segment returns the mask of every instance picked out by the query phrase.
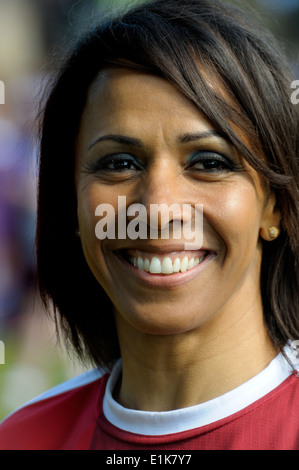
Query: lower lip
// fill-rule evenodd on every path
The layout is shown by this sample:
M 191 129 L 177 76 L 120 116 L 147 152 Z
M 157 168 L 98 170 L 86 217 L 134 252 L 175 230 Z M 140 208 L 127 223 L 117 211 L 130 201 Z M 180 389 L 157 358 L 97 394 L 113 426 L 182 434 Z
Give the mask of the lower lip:
M 148 272 L 140 270 L 132 265 L 122 257 L 118 255 L 115 256 L 121 263 L 125 268 L 125 269 L 138 279 L 149 286 L 156 287 L 176 287 L 181 285 L 194 279 L 209 263 L 217 255 L 214 253 L 209 253 L 200 264 L 183 273 L 177 273 L 165 275 L 161 274 L 152 274 Z

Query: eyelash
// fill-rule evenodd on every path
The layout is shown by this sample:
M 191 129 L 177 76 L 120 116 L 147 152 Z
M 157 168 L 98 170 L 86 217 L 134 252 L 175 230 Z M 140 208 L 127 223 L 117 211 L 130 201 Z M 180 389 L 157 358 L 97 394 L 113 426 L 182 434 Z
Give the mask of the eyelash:
M 137 161 L 135 157 L 125 153 L 120 153 L 116 154 L 108 155 L 100 159 L 93 164 L 91 166 L 90 170 L 96 172 L 106 171 L 109 172 L 121 172 L 131 170 L 130 168 L 118 168 L 120 169 L 112 168 L 108 168 L 108 165 L 119 163 L 129 162 L 135 166 L 138 170 L 142 170 L 143 166 Z M 120 157 L 123 155 L 125 157 Z
M 241 166 L 225 156 L 212 151 L 200 151 L 191 155 L 187 160 L 187 168 L 194 172 L 215 173 L 220 172 L 232 172 L 241 171 L 242 167 Z M 105 156 L 94 163 L 89 167 L 90 171 L 97 173 L 103 172 L 120 173 L 127 171 L 133 171 L 132 164 L 135 168 L 135 171 L 141 171 L 144 167 L 134 156 L 124 153 L 118 153 Z M 210 164 L 210 168 L 195 169 L 195 165 L 201 163 Z M 109 168 L 109 165 L 116 164 L 121 165 L 125 163 L 130 163 L 129 167 Z M 215 168 L 215 161 L 217 165 Z
M 201 171 L 207 173 L 213 173 L 221 171 L 222 172 L 234 172 L 242 170 L 242 166 L 236 163 L 227 157 L 218 153 L 211 151 L 201 151 L 197 152 L 189 157 L 188 162 L 189 166 L 191 166 L 190 170 L 197 171 Z M 202 164 L 206 163 L 210 164 L 210 168 L 200 169 L 196 169 L 195 165 L 200 163 Z M 215 161 L 218 166 L 214 167 Z

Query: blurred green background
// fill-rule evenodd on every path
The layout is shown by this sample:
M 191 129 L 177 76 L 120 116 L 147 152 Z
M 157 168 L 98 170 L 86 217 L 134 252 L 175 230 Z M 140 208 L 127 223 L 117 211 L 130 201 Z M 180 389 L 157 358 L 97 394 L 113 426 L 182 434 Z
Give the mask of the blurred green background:
M 36 117 L 44 81 L 57 67 L 69 45 L 83 32 L 109 11 L 124 8 L 139 1 L 101 0 L 0 0 L 0 79 L 5 85 L 5 103 L 0 106 L 0 420 L 17 407 L 51 387 L 83 371 L 83 366 L 70 359 L 64 348 L 57 345 L 54 324 L 48 317 L 34 291 L 35 258 L 34 251 L 34 241 L 36 202 L 36 160 L 37 156 Z M 299 78 L 299 0 L 250 0 L 232 2 L 241 5 L 248 5 L 259 11 L 264 21 L 283 44 L 298 80 Z M 4 342 L 5 358 L 1 355 Z

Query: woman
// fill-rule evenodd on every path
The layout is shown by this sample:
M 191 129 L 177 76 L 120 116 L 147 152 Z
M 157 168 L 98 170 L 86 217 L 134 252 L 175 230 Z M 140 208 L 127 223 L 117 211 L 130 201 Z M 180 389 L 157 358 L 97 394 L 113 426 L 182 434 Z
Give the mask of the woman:
M 45 303 L 54 303 L 57 321 L 82 360 L 91 360 L 96 368 L 40 397 L 5 420 L 0 429 L 0 448 L 55 449 L 299 449 L 298 403 L 299 391 L 294 348 L 298 337 L 298 246 L 299 238 L 298 149 L 299 110 L 290 101 L 291 76 L 274 40 L 243 12 L 216 0 L 160 0 L 148 3 L 100 26 L 80 42 L 61 72 L 47 102 L 42 129 L 37 240 L 39 285 Z M 185 232 L 178 238 L 174 230 L 194 221 L 198 204 L 202 209 L 201 242 L 190 246 Z M 134 221 L 134 203 L 145 210 L 146 237 L 134 237 L 132 232 L 112 230 Z M 190 207 L 190 212 L 161 211 L 154 225 L 158 237 L 151 236 L 151 208 Z M 168 238 L 161 235 L 166 225 L 171 228 Z

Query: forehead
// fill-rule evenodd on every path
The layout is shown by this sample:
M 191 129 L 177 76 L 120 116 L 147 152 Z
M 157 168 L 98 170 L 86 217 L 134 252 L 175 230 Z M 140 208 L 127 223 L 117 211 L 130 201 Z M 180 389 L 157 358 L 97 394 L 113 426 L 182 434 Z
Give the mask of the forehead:
M 89 91 L 87 104 L 91 103 L 95 100 L 104 102 L 111 107 L 128 106 L 132 105 L 142 107 L 149 101 L 159 103 L 161 107 L 171 107 L 184 106 L 195 107 L 192 103 L 169 82 L 165 79 L 157 76 L 128 69 L 106 69 L 101 71 L 91 85 Z
M 146 140 L 148 136 L 157 136 L 162 135 L 166 138 L 188 132 L 195 132 L 216 129 L 197 107 L 167 80 L 156 76 L 125 69 L 109 69 L 100 72 L 89 88 L 86 104 L 81 121 L 79 139 L 90 140 L 96 137 L 98 133 L 105 133 L 114 132 L 128 134 L 139 134 L 142 139 Z

